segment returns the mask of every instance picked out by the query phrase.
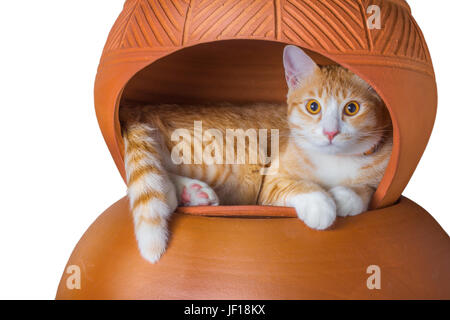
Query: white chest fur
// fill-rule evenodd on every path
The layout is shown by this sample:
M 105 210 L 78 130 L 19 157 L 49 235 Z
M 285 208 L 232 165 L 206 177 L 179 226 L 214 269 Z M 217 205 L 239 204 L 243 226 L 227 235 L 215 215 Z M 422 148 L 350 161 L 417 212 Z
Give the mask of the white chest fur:
M 341 185 L 347 181 L 357 178 L 360 173 L 361 167 L 362 167 L 370 163 L 369 157 L 363 156 L 343 156 L 326 154 L 316 153 L 308 153 L 309 160 L 314 166 L 312 173 L 316 180 L 322 185 L 330 187 Z

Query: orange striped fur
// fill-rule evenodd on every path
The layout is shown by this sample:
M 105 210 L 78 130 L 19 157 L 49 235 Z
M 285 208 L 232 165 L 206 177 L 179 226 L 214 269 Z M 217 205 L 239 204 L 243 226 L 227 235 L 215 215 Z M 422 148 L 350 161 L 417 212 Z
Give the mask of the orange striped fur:
M 388 113 L 382 101 L 370 86 L 351 72 L 339 66 L 319 67 L 297 47 L 288 46 L 285 50 L 284 60 L 289 90 L 286 104 L 267 104 L 237 105 L 225 104 L 121 106 L 120 117 L 125 145 L 125 163 L 130 203 L 133 214 L 138 245 L 143 257 L 153 263 L 159 260 L 166 247 L 168 238 L 167 220 L 178 205 L 245 205 L 254 204 L 292 206 L 296 209 L 299 217 L 309 226 L 316 229 L 327 229 L 334 221 L 336 216 L 355 215 L 367 210 L 372 195 L 383 175 L 392 150 L 392 127 Z M 262 163 L 249 164 L 250 155 L 261 150 L 250 149 L 250 143 L 246 143 L 245 164 L 224 164 L 212 163 L 194 163 L 202 156 L 193 144 L 201 145 L 200 153 L 210 146 L 211 141 L 199 140 L 195 137 L 194 121 L 201 121 L 203 133 L 212 128 L 225 135 L 227 129 L 269 129 L 267 145 L 271 146 L 270 130 L 277 129 L 279 133 L 279 159 L 274 159 L 263 176 L 260 170 L 266 166 Z M 175 164 L 170 153 L 179 145 L 189 148 L 191 164 Z M 181 128 L 186 129 L 192 139 L 188 141 L 172 141 L 174 132 Z M 312 115 L 305 106 L 312 98 L 320 102 L 321 112 Z M 344 109 L 351 101 L 357 102 L 360 108 L 358 114 L 347 116 Z M 326 133 L 331 130 L 336 133 L 332 141 Z

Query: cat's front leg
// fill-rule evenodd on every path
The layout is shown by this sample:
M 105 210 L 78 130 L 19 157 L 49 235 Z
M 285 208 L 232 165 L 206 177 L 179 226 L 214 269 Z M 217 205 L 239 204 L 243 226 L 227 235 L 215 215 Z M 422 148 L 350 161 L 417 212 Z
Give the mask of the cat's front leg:
M 271 205 L 286 206 L 295 208 L 298 216 L 305 224 L 311 228 L 319 230 L 326 229 L 332 225 L 336 218 L 336 205 L 332 197 L 318 185 L 312 182 L 306 181 L 297 181 L 289 179 L 281 179 L 268 180 L 263 188 L 260 195 L 260 203 L 264 205 Z
M 374 191 L 370 186 L 353 187 L 341 186 L 337 186 L 330 189 L 329 192 L 332 195 L 337 207 L 337 215 L 343 217 L 348 216 L 352 216 L 357 215 L 363 212 L 367 211 L 372 196 Z

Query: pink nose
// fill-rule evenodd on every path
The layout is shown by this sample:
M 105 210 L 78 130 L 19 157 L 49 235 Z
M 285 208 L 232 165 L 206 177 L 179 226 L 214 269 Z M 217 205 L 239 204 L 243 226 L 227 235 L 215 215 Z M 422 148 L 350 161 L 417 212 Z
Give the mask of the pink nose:
M 339 131 L 330 131 L 332 132 L 328 131 L 325 130 L 323 131 L 324 135 L 328 136 L 329 141 L 331 142 L 338 133 L 339 135 Z

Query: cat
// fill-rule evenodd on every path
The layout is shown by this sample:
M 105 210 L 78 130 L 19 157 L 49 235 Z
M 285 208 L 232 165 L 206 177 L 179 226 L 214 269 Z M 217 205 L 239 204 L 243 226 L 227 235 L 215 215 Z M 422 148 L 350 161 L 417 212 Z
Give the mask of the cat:
M 290 45 L 284 48 L 283 60 L 288 88 L 287 104 L 256 103 L 251 105 L 216 104 L 210 105 L 168 105 L 122 106 L 119 114 L 125 146 L 125 165 L 129 199 L 134 221 L 136 238 L 141 255 L 151 263 L 157 262 L 166 249 L 168 238 L 168 219 L 178 206 L 215 205 L 245 205 L 254 204 L 293 207 L 302 221 L 311 228 L 321 230 L 329 228 L 338 216 L 354 216 L 367 210 L 372 196 L 384 173 L 392 151 L 392 124 L 387 110 L 381 98 L 365 81 L 350 71 L 338 65 L 319 66 L 300 48 Z M 194 121 L 201 121 L 203 130 L 211 129 L 223 134 L 228 128 L 278 130 L 277 142 L 272 136 L 267 137 L 267 145 L 277 144 L 279 155 L 269 166 L 264 162 L 237 164 L 205 163 L 195 163 L 196 151 L 191 145 L 197 143 L 204 147 L 208 142 L 198 140 L 194 131 Z M 195 164 L 174 163 L 172 150 L 177 146 L 174 132 L 183 127 L 193 138 L 184 150 L 193 151 L 189 157 Z M 246 152 L 256 152 L 246 146 Z

